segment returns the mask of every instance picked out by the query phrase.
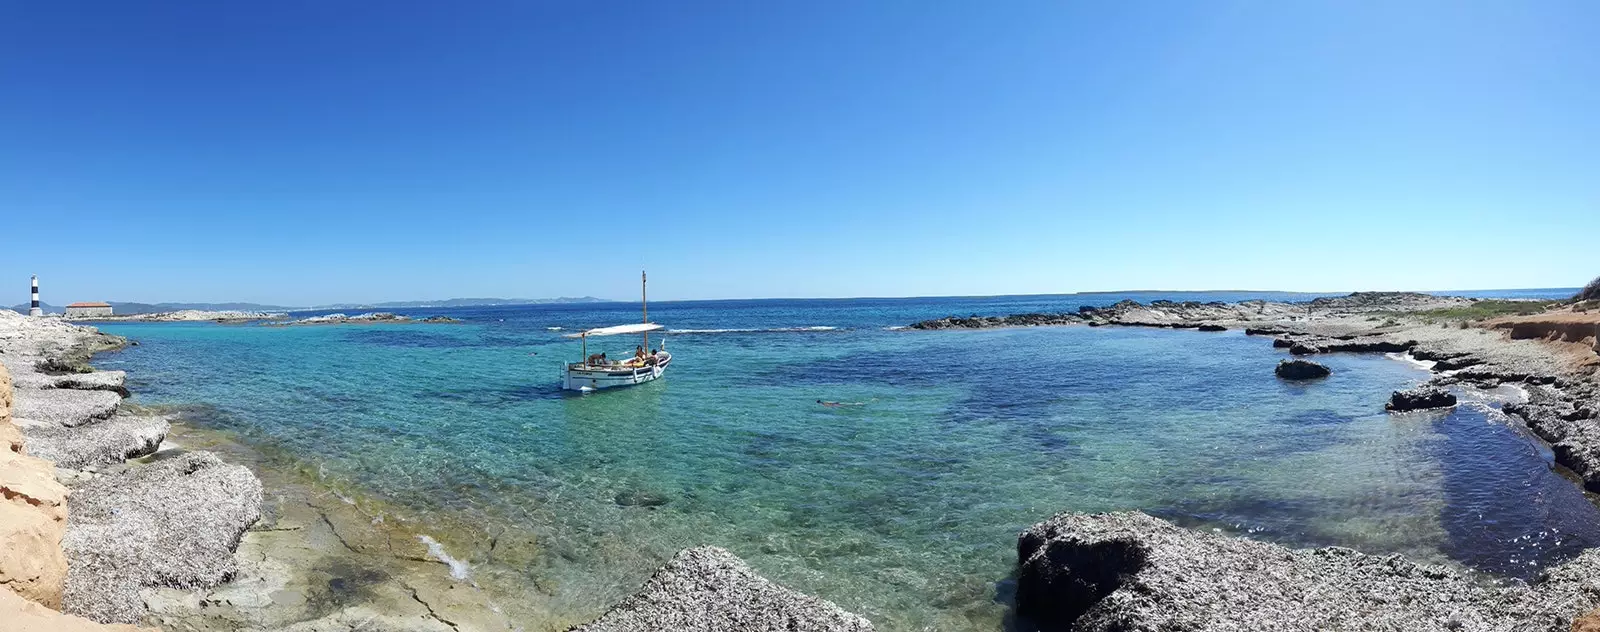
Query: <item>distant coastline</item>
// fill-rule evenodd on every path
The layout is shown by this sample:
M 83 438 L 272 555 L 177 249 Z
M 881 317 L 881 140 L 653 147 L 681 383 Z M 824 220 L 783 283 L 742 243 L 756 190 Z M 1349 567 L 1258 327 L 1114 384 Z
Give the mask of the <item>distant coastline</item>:
M 212 303 L 180 303 L 176 302 L 150 303 L 108 301 L 116 315 L 154 314 L 189 311 L 214 312 L 290 312 L 336 310 L 363 310 L 408 308 L 501 306 L 543 304 L 580 304 L 613 302 L 607 299 L 586 296 L 581 297 L 533 298 L 457 298 L 438 300 L 399 301 L 374 303 L 342 303 L 308 306 L 289 306 L 236 302 Z M 41 307 L 46 314 L 64 313 L 64 307 L 42 302 Z M 25 303 L 5 308 L 26 315 L 30 306 Z

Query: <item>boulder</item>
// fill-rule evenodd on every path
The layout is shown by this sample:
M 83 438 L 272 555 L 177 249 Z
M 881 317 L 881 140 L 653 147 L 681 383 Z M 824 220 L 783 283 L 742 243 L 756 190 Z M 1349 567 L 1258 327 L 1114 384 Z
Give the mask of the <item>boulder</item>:
M 1305 380 L 1326 377 L 1331 374 L 1331 369 L 1319 363 L 1306 360 L 1293 359 L 1280 361 L 1275 370 L 1277 377 L 1288 380 Z
M 1219 332 L 1228 330 L 1225 326 L 1207 323 L 1196 326 L 1197 331 L 1210 332 Z
M 863 632 L 873 630 L 872 624 L 862 617 L 845 611 L 830 602 L 805 595 L 774 584 L 758 575 L 730 552 L 715 546 L 683 550 L 652 576 L 639 591 L 594 621 L 571 629 L 586 632 L 651 632 L 659 630 L 693 630 L 705 632 L 820 632 L 824 631 Z
M 1398 555 L 1376 556 L 1336 547 L 1297 551 L 1273 544 L 1184 529 L 1140 512 L 1099 514 L 1062 513 L 1019 534 L 1016 606 L 1019 622 L 1041 629 L 1104 632 L 1135 630 L 1182 630 L 1191 632 L 1345 630 L 1514 630 L 1536 632 L 1566 632 L 1578 614 L 1596 607 L 1596 593 L 1590 590 L 1594 573 L 1600 570 L 1600 551 L 1592 550 L 1544 574 L 1535 584 L 1494 585 L 1443 567 L 1417 565 Z
M 1455 395 L 1443 389 L 1433 386 L 1421 386 L 1415 388 L 1393 392 L 1390 401 L 1385 405 L 1386 410 L 1399 412 L 1422 409 L 1441 408 L 1457 405 L 1457 399 Z
M 72 563 L 67 578 L 64 611 L 102 622 L 136 623 L 144 616 L 145 606 L 139 591 L 145 587 L 197 588 L 213 586 L 231 578 L 237 572 L 233 553 L 244 531 L 260 517 L 262 485 L 246 467 L 227 464 L 209 452 L 194 452 L 136 467 L 120 473 L 98 477 L 75 489 L 70 499 L 70 516 L 63 546 Z

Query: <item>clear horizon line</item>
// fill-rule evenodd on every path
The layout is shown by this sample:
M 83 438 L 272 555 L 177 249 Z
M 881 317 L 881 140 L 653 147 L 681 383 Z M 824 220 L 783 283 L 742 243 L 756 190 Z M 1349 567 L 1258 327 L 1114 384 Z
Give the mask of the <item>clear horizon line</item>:
M 1525 287 L 1435 290 L 1325 290 L 1206 289 L 1202 290 L 1151 289 L 1089 290 L 1066 292 L 1042 292 L 1007 294 L 967 294 L 921 295 L 794 296 L 721 297 L 711 298 L 673 298 L 657 299 L 651 302 L 681 302 L 747 300 L 867 300 L 1012 297 L 1155 293 L 1269 293 L 1334 295 L 1358 292 L 1411 292 L 1437 294 L 1501 291 L 1557 290 L 1579 290 L 1582 286 L 1550 286 L 1546 287 Z M 357 301 L 330 302 L 320 305 L 281 305 L 245 300 L 202 301 L 198 300 L 136 301 L 115 301 L 122 303 L 139 303 L 153 305 L 164 303 L 220 304 L 225 303 L 248 303 L 299 311 L 320 309 L 327 305 L 375 306 L 379 303 L 419 303 L 444 302 L 458 299 Z M 526 299 L 533 301 L 551 301 L 561 298 L 595 299 L 602 302 L 631 303 L 633 299 L 615 299 L 589 296 L 585 297 L 555 297 L 543 299 Z M 512 300 L 493 297 L 480 297 L 486 300 Z M 506 303 L 508 305 L 539 304 L 535 303 Z M 572 301 L 569 303 L 579 303 L 588 301 Z

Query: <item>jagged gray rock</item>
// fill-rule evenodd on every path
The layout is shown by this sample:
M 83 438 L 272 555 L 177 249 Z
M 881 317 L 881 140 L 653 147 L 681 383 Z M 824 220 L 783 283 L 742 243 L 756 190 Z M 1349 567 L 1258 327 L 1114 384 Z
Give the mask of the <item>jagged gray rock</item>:
M 1455 395 L 1443 389 L 1429 385 L 1425 385 L 1401 391 L 1394 391 L 1389 402 L 1385 406 L 1386 410 L 1399 412 L 1423 409 L 1450 407 L 1456 405 L 1457 399 Z
M 262 490 L 259 480 L 245 467 L 227 464 L 209 452 L 196 452 L 98 477 L 75 489 L 69 499 L 68 527 L 62 545 L 70 562 L 63 611 L 103 622 L 138 623 L 146 610 L 138 590 L 158 586 L 185 588 L 212 586 L 231 578 L 236 571 L 233 553 L 244 531 L 260 517 Z
M 1331 370 L 1322 364 L 1305 360 L 1295 359 L 1291 360 L 1283 360 L 1275 367 L 1275 373 L 1277 377 L 1287 380 L 1307 380 L 1325 377 L 1331 374 Z
M 774 584 L 758 575 L 730 552 L 714 546 L 683 550 L 650 578 L 638 593 L 628 598 L 595 621 L 571 629 L 586 632 L 640 632 L 664 630 L 692 630 L 708 632 L 818 631 L 865 632 L 874 628 L 865 618 L 847 612 L 830 602 L 805 595 Z
M 1184 529 L 1140 512 L 1098 514 L 1062 513 L 1020 534 L 1017 614 L 1044 630 L 1103 632 L 1138 630 L 1229 631 L 1390 630 L 1422 631 L 1501 630 L 1565 632 L 1575 617 L 1595 607 L 1600 590 L 1600 551 L 1589 550 L 1576 559 L 1546 572 L 1535 585 L 1495 585 L 1444 567 L 1417 565 L 1398 555 L 1376 556 L 1336 547 L 1297 551 L 1273 544 Z

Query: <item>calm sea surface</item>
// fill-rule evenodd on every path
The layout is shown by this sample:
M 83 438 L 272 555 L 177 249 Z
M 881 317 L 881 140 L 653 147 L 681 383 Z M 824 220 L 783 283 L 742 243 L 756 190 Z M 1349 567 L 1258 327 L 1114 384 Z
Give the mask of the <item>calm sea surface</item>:
M 1271 370 L 1284 353 L 1242 333 L 1075 327 L 931 332 L 893 329 L 921 319 L 943 316 L 1067 310 L 1124 299 L 1239 300 L 1263 295 L 1143 293 L 1025 297 L 675 302 L 650 305 L 676 358 L 665 380 L 629 389 L 573 397 L 558 390 L 560 364 L 580 351 L 562 332 L 637 320 L 637 303 L 397 310 L 415 315 L 448 314 L 464 323 L 294 327 L 198 324 L 112 324 L 101 328 L 142 343 L 98 362 L 127 371 L 139 403 L 204 405 L 195 421 L 299 460 L 301 466 L 427 517 L 444 515 L 532 535 L 541 549 L 536 564 L 512 572 L 554 617 L 591 617 L 632 590 L 679 548 L 709 543 L 728 548 L 775 581 L 832 600 L 888 629 L 995 630 L 1001 626 L 1018 531 L 1057 512 L 1138 509 L 1182 523 L 1292 545 L 1339 545 L 1459 563 L 1503 576 L 1524 577 L 1600 542 L 1600 511 L 1549 466 L 1549 452 L 1495 410 L 1503 393 L 1474 395 L 1454 412 L 1390 416 L 1382 411 L 1388 392 L 1428 378 L 1412 364 L 1379 355 L 1326 355 L 1333 377 L 1303 386 L 1278 381 Z M 615 338 L 590 349 L 630 353 L 637 338 Z M 844 408 L 820 407 L 819 399 L 863 404 Z

